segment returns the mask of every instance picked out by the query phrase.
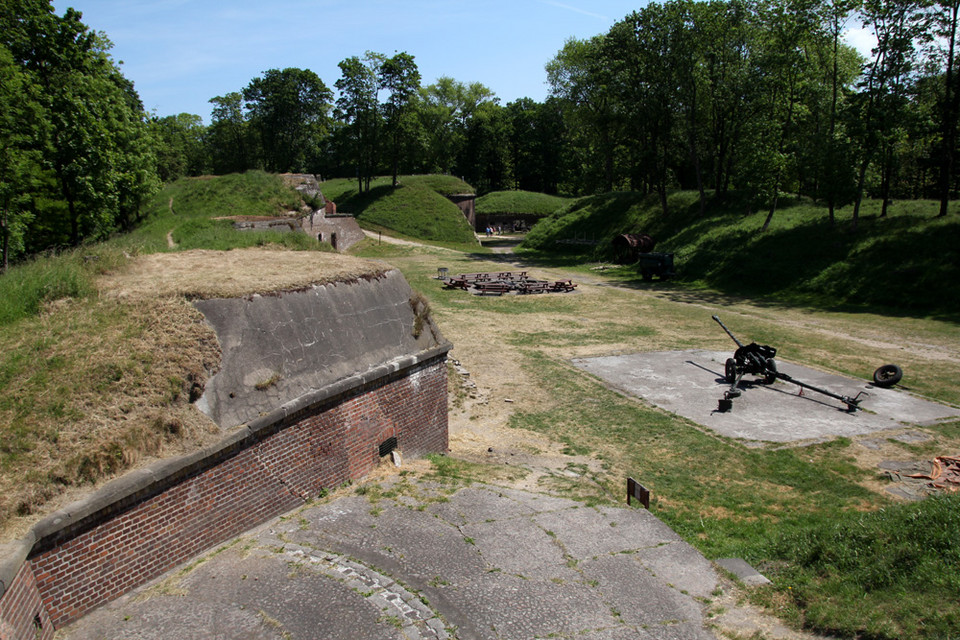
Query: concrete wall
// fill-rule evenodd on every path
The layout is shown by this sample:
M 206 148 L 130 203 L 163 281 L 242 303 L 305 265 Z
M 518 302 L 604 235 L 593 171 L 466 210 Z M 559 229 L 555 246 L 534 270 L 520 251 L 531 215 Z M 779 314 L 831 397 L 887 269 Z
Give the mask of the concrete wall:
M 338 251 L 344 251 L 365 238 L 365 235 L 354 217 L 346 214 L 337 214 L 329 215 L 322 210 L 301 219 L 301 227 L 304 232 L 319 240 L 333 244 Z
M 475 204 L 476 194 L 453 194 L 446 197 L 457 205 L 471 226 L 475 229 L 477 223 L 475 209 Z
M 55 513 L 38 523 L 24 540 L 4 548 L 0 568 L 0 639 L 51 638 L 54 630 L 196 555 L 345 482 L 363 477 L 380 461 L 380 446 L 393 437 L 406 459 L 448 450 L 446 356 L 450 346 L 436 331 L 401 276 L 393 271 L 385 277 L 329 286 L 342 298 L 351 291 L 356 304 L 340 308 L 357 330 L 352 338 L 361 341 L 390 326 L 374 356 L 362 357 L 362 346 L 348 345 L 356 352 L 350 372 L 310 377 L 309 368 L 322 365 L 317 357 L 329 344 L 304 342 L 300 338 L 315 331 L 309 321 L 292 321 L 287 311 L 310 300 L 315 308 L 336 298 L 327 289 L 253 297 L 241 302 L 261 313 L 236 315 L 250 320 L 249 342 L 259 343 L 257 323 L 271 316 L 265 302 L 273 301 L 274 312 L 292 322 L 285 330 L 298 336 L 299 353 L 284 352 L 288 358 L 302 357 L 308 364 L 296 375 L 292 366 L 286 394 L 309 378 L 322 383 L 295 397 L 276 396 L 241 427 L 235 428 L 217 445 L 178 459 L 159 462 L 108 484 L 87 499 Z M 243 338 L 233 348 L 226 337 L 220 390 L 230 399 L 229 382 L 244 379 L 234 368 L 249 366 L 249 360 L 231 358 L 230 350 L 242 348 Z M 385 321 L 372 311 L 365 314 L 360 299 L 394 307 L 394 319 Z M 215 400 L 221 417 L 239 415 L 227 401 Z M 212 305 L 221 314 L 244 306 L 231 301 Z M 237 406 L 249 409 L 248 398 Z

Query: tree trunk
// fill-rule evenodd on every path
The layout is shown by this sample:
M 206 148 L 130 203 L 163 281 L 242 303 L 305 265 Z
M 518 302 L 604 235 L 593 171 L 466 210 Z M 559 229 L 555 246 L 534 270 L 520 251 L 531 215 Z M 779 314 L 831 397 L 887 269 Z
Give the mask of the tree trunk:
M 958 105 L 957 103 L 960 98 L 960 92 L 953 87 L 955 74 L 954 69 L 955 40 L 960 2 L 955 2 L 951 8 L 948 56 L 945 78 L 945 100 L 943 122 L 943 139 L 944 151 L 940 169 L 940 205 L 938 217 L 945 217 L 948 211 L 955 154 Z
M 862 200 L 865 182 L 865 177 L 867 169 L 869 165 L 869 156 L 861 162 L 860 170 L 859 170 L 857 187 L 854 204 L 853 214 L 851 224 L 851 231 L 858 231 L 859 213 Z
M 9 257 L 9 237 L 6 208 L 0 214 L 0 234 L 2 234 L 2 265 L 0 265 L 0 274 L 6 274 L 8 269 Z

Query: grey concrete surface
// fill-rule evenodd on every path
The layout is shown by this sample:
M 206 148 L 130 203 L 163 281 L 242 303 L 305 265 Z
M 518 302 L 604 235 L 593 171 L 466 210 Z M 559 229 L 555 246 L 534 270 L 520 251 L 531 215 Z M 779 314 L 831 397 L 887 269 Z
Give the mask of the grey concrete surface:
M 799 386 L 780 380 L 771 385 L 755 384 L 752 376 L 745 376 L 741 382 L 742 396 L 733 400 L 733 409 L 725 413 L 717 412 L 718 401 L 730 387 L 724 380 L 724 362 L 733 352 L 693 351 L 652 352 L 573 360 L 575 366 L 600 378 L 612 387 L 694 421 L 724 436 L 758 442 L 791 442 L 857 435 L 898 428 L 908 425 L 930 425 L 942 420 L 960 418 L 960 410 L 918 398 L 896 388 L 879 388 L 868 382 L 830 374 L 777 359 L 778 370 L 804 382 L 826 389 L 839 395 L 855 396 L 862 391 L 861 410 L 850 414 L 843 402 L 809 390 L 800 391 Z
M 715 560 L 717 564 L 734 575 L 744 583 L 753 586 L 761 586 L 772 582 L 761 574 L 744 560 L 739 558 L 722 558 Z
M 60 640 L 221 638 L 226 639 L 442 639 L 477 640 L 573 637 L 584 640 L 704 640 L 716 637 L 706 626 L 705 600 L 715 591 L 719 579 L 711 564 L 650 513 L 640 509 L 585 506 L 572 501 L 483 485 L 460 487 L 394 480 L 394 486 L 307 507 L 278 519 L 101 608 L 58 633 Z
M 200 300 L 195 304 L 215 329 L 223 352 L 221 368 L 208 382 L 197 406 L 225 429 L 256 419 L 268 408 L 275 408 L 311 392 L 378 365 L 427 350 L 446 342 L 430 318 L 421 318 L 423 326 L 418 333 L 413 291 L 399 271 L 392 270 L 380 277 L 351 283 L 342 282 L 310 287 L 304 290 L 243 298 Z

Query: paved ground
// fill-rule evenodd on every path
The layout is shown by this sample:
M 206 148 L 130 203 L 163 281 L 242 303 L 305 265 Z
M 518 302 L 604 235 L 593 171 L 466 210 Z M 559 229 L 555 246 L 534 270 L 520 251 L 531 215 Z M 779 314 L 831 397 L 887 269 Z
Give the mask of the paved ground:
M 705 625 L 709 600 L 719 585 L 712 565 L 661 522 L 643 509 L 593 508 L 569 500 L 487 486 L 453 487 L 393 480 L 396 491 L 351 495 L 279 518 L 232 543 L 96 611 L 56 636 L 71 640 L 108 638 L 143 639 L 221 638 L 240 639 L 525 639 L 559 637 L 586 640 L 691 640 L 715 638 Z
M 733 409 L 725 414 L 718 411 L 718 401 L 730 387 L 724 380 L 724 362 L 733 352 L 687 351 L 654 352 L 574 360 L 575 366 L 599 377 L 613 387 L 692 420 L 722 435 L 754 442 L 792 442 L 854 436 L 899 428 L 907 424 L 922 426 L 960 417 L 960 410 L 920 399 L 896 388 L 879 388 L 870 383 L 830 374 L 778 360 L 778 370 L 802 381 L 841 395 L 853 397 L 862 392 L 861 411 L 850 413 L 843 402 L 809 390 L 798 396 L 799 386 L 780 380 L 771 385 L 754 384 L 755 376 L 745 376 L 740 385 L 744 390 L 740 397 L 733 400 Z

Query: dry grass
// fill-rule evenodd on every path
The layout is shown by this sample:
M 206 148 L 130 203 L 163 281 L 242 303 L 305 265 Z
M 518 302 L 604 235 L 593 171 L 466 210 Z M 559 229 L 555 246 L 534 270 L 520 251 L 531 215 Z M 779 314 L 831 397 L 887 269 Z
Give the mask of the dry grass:
M 131 259 L 122 270 L 100 278 L 98 299 L 58 302 L 47 307 L 41 316 L 23 321 L 14 332 L 0 334 L 0 349 L 25 364 L 10 369 L 10 392 L 0 410 L 0 422 L 10 429 L 0 476 L 0 541 L 22 536 L 35 521 L 123 473 L 157 459 L 179 455 L 218 441 L 223 432 L 192 404 L 220 363 L 220 348 L 213 330 L 189 300 L 198 298 L 235 297 L 373 277 L 390 270 L 388 265 L 335 254 L 262 249 L 245 249 L 225 252 L 199 251 L 145 255 Z
M 233 249 L 225 252 L 200 250 L 177 253 L 163 253 L 141 256 L 134 260 L 124 272 L 102 278 L 100 286 L 105 295 L 137 298 L 173 295 L 191 298 L 227 298 L 297 289 L 313 285 L 354 280 L 381 275 L 392 268 L 385 264 L 331 253 L 286 251 L 273 248 Z

